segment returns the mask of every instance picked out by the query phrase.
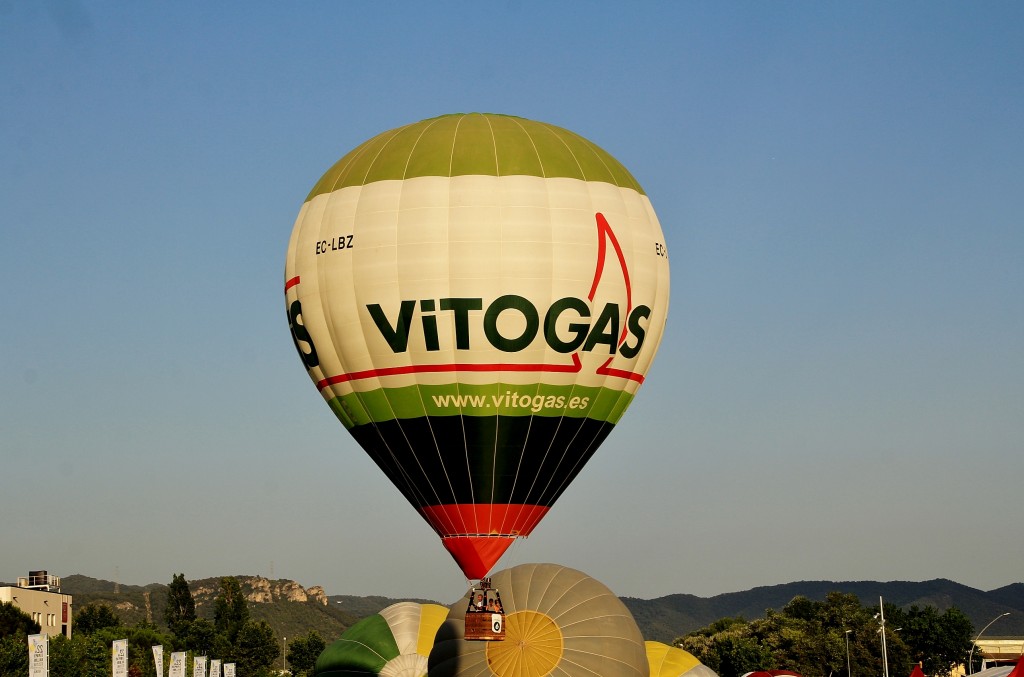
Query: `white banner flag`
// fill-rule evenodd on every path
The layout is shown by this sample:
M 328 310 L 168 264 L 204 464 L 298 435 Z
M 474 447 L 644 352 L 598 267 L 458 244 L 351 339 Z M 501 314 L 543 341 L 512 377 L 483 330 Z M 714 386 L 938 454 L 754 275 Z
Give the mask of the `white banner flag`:
M 210 661 L 210 677 L 221 677 L 221 659 L 214 659 Z
M 29 677 L 47 677 L 48 671 L 48 636 L 44 634 L 28 635 L 29 665 Z
M 152 648 L 153 653 L 156 677 L 163 677 L 163 649 L 162 645 L 154 645 Z
M 185 652 L 173 652 L 171 655 L 168 677 L 186 677 L 186 656 Z
M 224 673 L 223 677 L 235 677 L 235 663 L 227 663 L 223 665 Z
M 207 660 L 207 656 L 196 656 L 194 658 L 193 677 L 206 677 Z
M 114 640 L 112 644 L 112 671 L 113 677 L 127 677 L 128 671 L 128 648 L 126 638 L 119 640 Z

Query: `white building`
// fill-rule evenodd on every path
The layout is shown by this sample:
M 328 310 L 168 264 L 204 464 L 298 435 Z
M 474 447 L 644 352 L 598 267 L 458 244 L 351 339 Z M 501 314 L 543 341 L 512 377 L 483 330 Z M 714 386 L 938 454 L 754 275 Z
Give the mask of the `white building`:
M 48 575 L 47 571 L 31 571 L 28 577 L 19 577 L 16 586 L 0 586 L 0 602 L 12 603 L 38 623 L 40 627 L 40 632 L 49 636 L 63 634 L 70 639 L 72 630 L 72 595 L 60 593 L 60 578 Z

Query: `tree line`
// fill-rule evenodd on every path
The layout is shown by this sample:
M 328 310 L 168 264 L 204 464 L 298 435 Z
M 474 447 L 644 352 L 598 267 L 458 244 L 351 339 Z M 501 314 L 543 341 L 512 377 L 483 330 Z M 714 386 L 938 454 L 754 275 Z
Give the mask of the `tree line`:
M 128 639 L 129 677 L 148 677 L 156 674 L 152 647 L 161 644 L 164 648 L 166 674 L 169 653 L 183 651 L 189 653 L 186 663 L 187 675 L 191 677 L 194 655 L 236 664 L 236 674 L 247 677 L 270 677 L 281 656 L 281 643 L 268 622 L 252 620 L 239 581 L 234 577 L 221 577 L 214 607 L 214 621 L 197 617 L 194 599 L 184 574 L 174 574 L 168 589 L 165 616 L 167 631 L 163 631 L 151 623 L 141 622 L 132 626 L 124 625 L 110 606 L 103 604 L 86 604 L 74 614 L 71 639 L 61 635 L 49 637 L 49 673 L 66 677 L 108 677 L 112 671 L 111 645 L 114 640 Z M 41 632 L 39 625 L 13 604 L 0 603 L 0 677 L 23 677 L 29 670 L 27 636 Z M 315 630 L 305 636 L 294 639 L 288 644 L 285 659 L 295 677 L 311 675 L 317 658 L 327 644 Z
M 856 595 L 832 591 L 820 603 L 798 595 L 780 611 L 768 610 L 761 619 L 724 618 L 673 641 L 722 677 L 739 677 L 749 671 L 785 669 L 810 677 L 879 677 L 886 661 L 890 677 L 907 677 L 917 662 L 928 677 L 949 677 L 958 666 L 967 664 L 971 652 L 974 629 L 968 617 L 954 606 L 941 613 L 933 606 L 903 608 L 884 604 L 886 652 L 883 656 L 879 608 L 862 606 Z M 126 627 L 107 604 L 87 604 L 74 615 L 73 637 L 51 636 L 49 648 L 50 673 L 67 677 L 108 677 L 111 673 L 111 644 L 115 639 L 129 640 L 129 675 L 136 677 L 155 675 L 151 646 L 164 645 L 165 657 L 174 651 L 188 651 L 187 670 L 191 677 L 194 656 L 205 656 L 236 664 L 238 676 L 268 677 L 280 663 L 281 643 L 268 622 L 252 620 L 239 581 L 233 577 L 220 578 L 213 621 L 197 617 L 195 602 L 184 574 L 175 574 L 167 591 L 166 632 L 147 622 Z M 0 677 L 22 677 L 28 673 L 27 635 L 39 633 L 39 625 L 13 605 L 0 603 Z M 326 643 L 315 630 L 289 642 L 285 658 L 293 676 L 309 676 Z M 980 653 L 973 653 L 974 670 L 980 669 Z
M 965 614 L 954 606 L 941 613 L 933 606 L 902 608 L 886 603 L 883 608 L 862 606 L 856 595 L 832 591 L 820 602 L 797 596 L 780 611 L 768 610 L 764 618 L 748 621 L 742 618 L 724 618 L 673 641 L 675 645 L 687 650 L 721 677 L 741 677 L 745 672 L 775 669 L 794 671 L 806 677 L 879 677 L 887 663 L 889 677 L 908 677 L 916 663 L 928 677 L 949 677 L 958 666 L 967 664 L 973 643 L 973 626 Z M 974 653 L 975 672 L 980 666 L 980 654 Z M 882 649 L 883 616 L 886 648 Z

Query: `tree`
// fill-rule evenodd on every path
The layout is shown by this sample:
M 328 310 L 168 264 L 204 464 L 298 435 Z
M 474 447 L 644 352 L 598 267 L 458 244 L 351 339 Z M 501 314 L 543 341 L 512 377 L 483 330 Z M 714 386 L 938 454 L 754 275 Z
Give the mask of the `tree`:
M 845 631 L 866 622 L 868 617 L 855 596 L 845 596 L 837 593 L 826 597 L 824 601 L 814 601 L 802 596 L 795 597 L 779 612 L 769 611 L 764 618 L 750 623 L 750 633 L 771 652 L 777 667 L 805 674 L 826 674 L 845 672 Z
M 27 635 L 23 632 L 16 632 L 5 636 L 0 637 L 0 677 L 21 677 L 29 673 L 29 661 L 27 647 Z
M 771 653 L 754 638 L 745 636 L 724 637 L 719 644 L 717 650 L 719 657 L 719 666 L 716 672 L 723 677 L 738 677 L 748 672 L 773 668 L 775 667 Z
M 75 654 L 75 646 L 76 642 L 61 635 L 57 635 L 49 638 L 48 663 L 50 674 L 66 677 L 82 677 L 82 666 Z M 77 616 L 75 620 L 76 629 L 79 622 Z
M 834 591 L 827 594 L 823 603 L 819 610 L 819 614 L 824 628 L 843 632 L 854 627 L 867 623 L 871 615 L 866 608 L 862 606 L 858 597 L 851 593 L 845 593 Z
M 939 620 L 939 635 L 942 641 L 942 646 L 936 653 L 936 657 L 940 657 L 944 663 L 935 665 L 935 675 L 952 675 L 956 666 L 967 663 L 974 645 L 973 639 L 975 632 L 974 626 L 964 612 L 956 607 L 950 607 L 942 615 Z
M 327 646 L 324 640 L 315 630 L 311 630 L 306 637 L 298 637 L 289 644 L 286 657 L 293 674 L 299 675 L 303 674 L 312 675 L 317 659 Z
M 75 634 L 72 638 L 73 653 L 79 666 L 79 677 L 106 677 L 111 674 L 111 648 L 107 638 L 102 635 L 108 630 L 102 630 L 91 636 Z
M 218 633 L 224 635 L 231 644 L 235 644 L 239 632 L 249 618 L 249 610 L 239 582 L 236 577 L 221 577 L 220 582 L 220 592 L 215 601 L 215 627 Z
M 238 673 L 244 675 L 257 675 L 265 673 L 276 659 L 280 656 L 281 650 L 271 626 L 265 621 L 248 621 L 239 631 L 236 649 L 237 653 L 236 660 Z
M 769 669 L 775 666 L 772 655 L 751 633 L 751 625 L 741 618 L 724 618 L 681 639 L 677 639 L 674 643 L 692 654 L 705 665 L 722 677 L 738 677 L 746 672 Z
M 180 635 L 192 622 L 196 620 L 195 603 L 187 581 L 183 574 L 173 574 L 172 583 L 168 586 L 167 597 L 167 606 L 165 610 L 165 620 L 168 627 L 175 636 Z
M 102 628 L 114 628 L 120 626 L 120 620 L 109 606 L 105 604 L 87 604 L 76 612 L 74 618 L 74 631 L 89 635 Z
M 924 673 L 938 677 L 948 676 L 957 665 L 966 664 L 972 646 L 973 626 L 965 614 L 955 607 L 951 607 L 941 614 L 933 606 L 927 606 L 922 609 L 914 605 L 906 610 L 895 607 L 886 609 L 887 623 L 900 628 L 899 636 L 908 647 L 911 662 L 921 662 Z
M 27 635 L 40 633 L 40 628 L 39 624 L 32 620 L 31 616 L 27 614 L 18 607 L 12 603 L 6 602 L 0 602 L 0 637 L 5 637 L 21 633 Z
M 873 616 L 873 610 L 863 607 L 853 594 L 831 593 L 822 601 L 813 601 L 801 596 L 796 597 L 779 612 L 769 610 L 764 618 L 747 622 L 740 619 L 723 619 L 673 642 L 691 653 L 722 677 L 737 677 L 745 672 L 778 668 L 809 675 L 845 675 L 848 640 L 852 677 L 877 677 L 883 661 L 878 623 Z M 911 650 L 892 626 L 901 627 L 889 621 L 899 613 L 898 608 L 886 606 L 887 657 L 891 675 L 909 674 Z
M 214 624 L 206 618 L 200 618 L 192 621 L 182 628 L 180 633 L 176 635 L 178 649 L 189 649 L 199 655 L 209 654 L 216 644 L 217 634 Z
M 154 645 L 161 645 L 168 646 L 172 639 L 164 635 L 151 626 L 144 623 L 139 623 L 128 630 L 127 634 L 122 636 L 129 642 L 129 676 L 135 672 L 146 675 L 153 675 L 155 671 L 152 649 Z

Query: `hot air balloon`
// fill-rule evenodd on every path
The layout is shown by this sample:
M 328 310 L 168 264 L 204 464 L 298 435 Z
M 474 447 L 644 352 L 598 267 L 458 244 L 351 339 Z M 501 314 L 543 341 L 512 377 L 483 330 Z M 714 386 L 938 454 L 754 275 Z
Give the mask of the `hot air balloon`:
M 400 602 L 354 624 L 336 641 L 327 647 L 318 658 L 314 671 L 315 677 L 350 677 L 358 675 L 385 675 L 389 677 L 422 677 L 427 674 L 428 657 L 437 631 L 447 616 L 449 610 L 441 605 Z
M 644 641 L 635 620 L 620 599 L 603 584 L 580 571 L 554 564 L 524 564 L 500 571 L 493 576 L 494 585 L 501 590 L 505 609 L 507 639 L 503 642 L 480 643 L 463 641 L 462 632 L 466 606 L 464 598 L 451 606 L 448 617 L 439 629 L 429 659 L 429 676 L 434 677 L 539 677 L 543 675 L 575 676 L 614 675 L 618 677 L 647 677 L 649 668 Z
M 659 642 L 647 641 L 645 645 L 650 667 L 650 677 L 681 677 L 685 675 L 689 677 L 718 677 L 715 672 L 703 664 L 694 656 L 685 650 Z
M 285 274 L 286 307 L 294 343 L 311 379 L 343 425 L 434 530 L 469 580 L 484 577 L 515 538 L 529 535 L 617 423 L 646 377 L 663 334 L 669 298 L 669 264 L 662 230 L 647 195 L 631 174 L 607 152 L 576 134 L 552 125 L 511 116 L 473 113 L 432 118 L 382 133 L 349 152 L 318 180 L 302 206 L 289 241 Z

